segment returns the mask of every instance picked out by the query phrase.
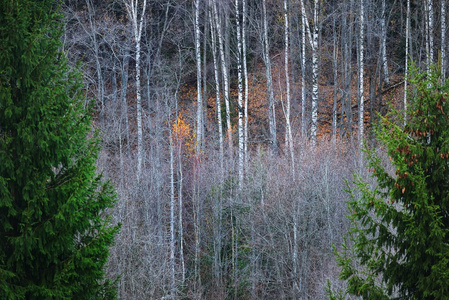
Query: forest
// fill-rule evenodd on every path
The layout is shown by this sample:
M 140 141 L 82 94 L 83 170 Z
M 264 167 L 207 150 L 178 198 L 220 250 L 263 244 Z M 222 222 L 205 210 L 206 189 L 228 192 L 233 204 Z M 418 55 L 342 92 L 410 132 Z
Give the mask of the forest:
M 412 59 L 422 71 L 437 63 L 443 71 L 447 70 L 446 1 L 364 0 L 323 1 L 291 0 L 192 0 L 117 0 L 113 1 L 71 0 L 64 4 L 65 25 L 64 50 L 73 64 L 81 64 L 87 96 L 95 99 L 95 126 L 101 131 L 102 147 L 98 166 L 117 188 L 119 199 L 111 213 L 122 226 L 112 249 L 107 271 L 112 276 L 119 274 L 118 293 L 119 299 L 160 299 L 167 297 L 198 299 L 325 299 L 327 280 L 337 287 L 345 283 L 339 281 L 332 244 L 338 248 L 349 227 L 346 204 L 345 179 L 351 180 L 353 171 L 368 178 L 360 152 L 363 141 L 375 147 L 372 128 L 380 115 L 387 113 L 390 102 L 399 110 L 407 106 L 407 66 Z
M 343 249 L 344 237 L 351 228 L 348 206 L 354 173 L 373 186 L 375 182 L 366 163 L 364 148 L 376 149 L 388 173 L 394 173 L 386 151 L 375 137 L 375 128 L 391 110 L 397 110 L 406 123 L 413 89 L 408 77 L 412 61 L 420 72 L 429 74 L 434 66 L 440 71 L 443 83 L 448 69 L 446 0 L 63 0 L 61 4 L 63 19 L 62 50 L 68 57 L 70 68 L 81 69 L 85 107 L 93 100 L 93 129 L 98 130 L 101 147 L 96 165 L 103 177 L 111 181 L 117 193 L 116 206 L 105 209 L 114 224 L 120 224 L 106 267 L 106 277 L 116 281 L 118 299 L 329 299 L 327 288 L 345 289 L 346 283 L 338 278 L 341 271 L 335 252 Z

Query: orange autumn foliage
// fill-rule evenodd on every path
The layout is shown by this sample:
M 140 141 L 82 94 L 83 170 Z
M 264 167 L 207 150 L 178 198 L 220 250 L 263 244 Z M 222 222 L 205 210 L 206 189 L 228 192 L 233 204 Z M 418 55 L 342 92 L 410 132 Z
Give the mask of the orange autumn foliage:
M 192 130 L 190 125 L 185 121 L 181 113 L 179 113 L 177 119 L 173 122 L 172 126 L 172 130 L 173 140 L 174 144 L 180 149 L 185 146 L 188 153 L 194 153 L 196 144 L 196 135 Z

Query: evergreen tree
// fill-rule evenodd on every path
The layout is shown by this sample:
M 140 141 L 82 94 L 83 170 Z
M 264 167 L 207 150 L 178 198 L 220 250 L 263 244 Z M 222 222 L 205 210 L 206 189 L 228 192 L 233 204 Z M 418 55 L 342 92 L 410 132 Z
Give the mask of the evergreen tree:
M 342 269 L 340 278 L 347 281 L 346 293 L 360 296 L 365 299 L 447 299 L 449 295 L 449 133 L 448 83 L 440 84 L 438 71 L 427 74 L 420 74 L 414 69 L 410 81 L 414 89 L 411 104 L 407 112 L 408 118 L 406 127 L 400 113 L 394 111 L 383 119 L 377 131 L 377 135 L 392 164 L 384 163 L 375 150 L 367 150 L 368 165 L 377 183 L 374 188 L 359 177 L 355 179 L 355 188 L 350 191 L 349 209 L 352 226 L 349 236 L 352 243 L 346 243 L 337 255 L 338 262 Z
M 85 109 L 79 74 L 69 68 L 65 55 L 61 50 L 62 20 L 55 1 L 47 0 L 0 0 L 0 299 L 94 299 L 115 297 L 113 284 L 105 278 L 103 270 L 109 254 L 108 249 L 118 228 L 110 224 L 110 220 L 103 215 L 105 210 L 113 205 L 115 195 L 111 186 L 103 182 L 96 172 L 95 162 L 99 148 L 98 141 L 91 132 L 90 112 Z

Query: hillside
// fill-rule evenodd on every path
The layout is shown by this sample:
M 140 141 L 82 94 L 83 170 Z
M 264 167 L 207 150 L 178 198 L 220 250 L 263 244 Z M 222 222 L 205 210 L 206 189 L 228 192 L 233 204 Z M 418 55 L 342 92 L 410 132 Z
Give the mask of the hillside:
M 101 133 L 103 147 L 97 165 L 117 188 L 119 198 L 115 208 L 109 212 L 115 222 L 122 222 L 122 228 L 112 249 L 107 273 L 112 277 L 119 274 L 118 295 L 120 299 L 327 299 L 324 288 L 329 280 L 333 286 L 342 286 L 331 246 L 339 248 L 348 229 L 345 182 L 355 171 L 365 178 L 370 176 L 361 163 L 359 143 L 364 140 L 374 147 L 372 128 L 378 113 L 385 115 L 389 110 L 389 102 L 397 109 L 403 109 L 405 84 L 406 56 L 424 72 L 430 65 L 438 65 L 442 71 L 447 71 L 446 15 L 441 1 L 345 0 L 339 1 L 245 0 L 227 1 L 205 0 L 178 1 L 164 0 L 67 0 L 62 7 L 65 17 L 64 50 L 73 66 L 81 64 L 87 97 L 95 100 L 94 125 Z

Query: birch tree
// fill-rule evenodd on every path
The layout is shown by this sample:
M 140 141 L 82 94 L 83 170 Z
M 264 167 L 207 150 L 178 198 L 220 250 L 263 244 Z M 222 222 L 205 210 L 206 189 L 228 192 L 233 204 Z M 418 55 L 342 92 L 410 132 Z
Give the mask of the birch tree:
M 214 71 L 215 88 L 216 96 L 216 104 L 215 104 L 217 112 L 216 114 L 217 116 L 218 138 L 219 144 L 220 166 L 223 172 L 224 164 L 224 152 L 223 139 L 222 120 L 221 103 L 220 90 L 219 67 L 217 56 L 216 28 L 214 22 L 210 22 L 211 31 L 210 29 L 211 39 L 212 45 L 211 45 L 213 61 Z M 213 1 L 209 1 L 209 4 L 215 5 Z
M 266 79 L 267 83 L 268 101 L 268 113 L 269 127 L 271 148 L 274 153 L 278 153 L 277 152 L 276 121 L 275 103 L 273 85 L 271 67 L 271 61 L 269 47 L 268 30 L 268 26 L 267 9 L 266 0 L 262 0 L 263 12 L 263 54 L 265 66 Z
M 352 94 L 351 90 L 352 78 L 352 54 L 353 32 L 353 21 L 354 19 L 353 14 L 354 0 L 349 0 L 349 3 L 345 0 L 344 7 L 345 14 L 343 15 L 341 32 L 342 36 L 342 43 L 343 63 L 344 78 L 343 89 L 340 121 L 341 125 L 340 136 L 348 135 L 352 141 L 353 137 L 352 132 L 353 115 L 352 110 Z
M 216 95 L 217 123 L 219 138 L 220 174 L 220 182 L 224 177 L 224 150 L 223 143 L 222 120 L 221 110 L 220 87 L 219 72 L 218 68 L 217 53 L 216 30 L 214 22 L 210 22 L 210 29 L 212 46 L 211 44 L 212 52 L 214 69 L 215 89 Z M 222 196 L 221 192 L 222 188 L 221 185 L 217 197 L 213 197 L 217 200 L 213 208 L 213 215 L 214 219 L 218 224 L 214 226 L 214 237 L 213 241 L 214 257 L 214 276 L 216 281 L 216 285 L 220 287 L 221 281 L 221 234 L 222 202 Z M 210 0 L 208 4 L 212 4 Z
M 217 6 L 217 0 L 212 0 L 212 5 L 215 25 L 216 29 L 216 33 L 218 36 L 220 59 L 222 68 L 221 68 L 223 80 L 224 90 L 224 97 L 226 113 L 227 134 L 228 140 L 228 145 L 230 154 L 232 155 L 232 146 L 233 144 L 231 123 L 230 116 L 229 91 L 229 87 L 228 70 L 225 55 L 224 42 L 224 38 L 222 30 L 221 22 L 219 18 Z
M 386 46 L 387 34 L 387 30 L 385 22 L 386 18 L 386 1 L 382 0 L 381 15 L 380 21 L 381 29 L 381 48 L 382 62 L 382 66 L 384 74 L 384 82 L 389 85 L 389 72 L 388 68 L 387 51 Z
M 197 107 L 196 142 L 196 150 L 198 155 L 200 152 L 202 142 L 203 122 L 203 110 L 202 97 L 201 78 L 202 80 L 201 71 L 201 60 L 200 37 L 199 17 L 200 11 L 200 0 L 195 0 L 194 4 L 195 8 L 195 19 L 194 23 L 195 39 L 195 51 L 197 74 Z
M 305 16 L 302 12 L 301 17 L 302 26 L 301 35 L 301 62 L 302 60 L 301 67 L 301 134 L 304 138 L 306 135 L 305 117 L 306 97 L 306 90 L 305 77 L 306 65 L 305 67 L 306 61 L 306 35 Z
M 406 124 L 407 120 L 407 98 L 408 78 L 408 58 L 409 54 L 410 24 L 410 0 L 407 0 L 406 17 L 406 35 L 405 40 L 406 38 L 405 53 L 405 68 L 404 89 L 404 125 Z
M 337 14 L 334 10 L 333 19 L 333 57 L 333 70 L 334 92 L 334 97 L 332 113 L 332 142 L 334 147 L 336 145 L 337 125 L 337 102 L 338 82 L 338 69 L 337 71 L 338 66 L 337 53 L 338 49 L 337 42 L 337 35 L 336 20 Z
M 446 75 L 446 32 L 447 28 L 446 27 L 446 0 L 441 0 L 441 51 L 441 66 L 442 78 L 443 82 L 444 82 Z
M 318 91 L 319 93 L 318 84 L 318 49 L 319 27 L 319 0 L 314 0 L 313 13 L 313 34 L 311 31 L 309 23 L 304 4 L 304 0 L 301 0 L 301 7 L 302 17 L 305 24 L 305 29 L 309 38 L 309 42 L 312 50 L 312 109 L 311 136 L 311 140 L 312 146 L 316 145 L 317 134 L 318 112 Z M 305 59 L 303 56 L 303 61 Z
M 169 141 L 170 157 L 170 261 L 170 279 L 171 277 L 170 286 L 170 290 L 171 298 L 175 299 L 176 295 L 175 284 L 175 212 L 174 214 L 175 208 L 175 190 L 174 167 L 174 152 L 173 133 L 170 127 Z
M 247 56 L 247 43 L 246 39 L 247 17 L 247 0 L 242 0 L 242 43 L 243 63 L 244 87 L 244 145 L 244 149 L 245 165 L 247 168 L 248 162 L 248 115 L 249 83 L 248 79 Z
M 359 36 L 359 55 L 358 59 L 359 65 L 358 75 L 359 79 L 358 82 L 359 112 L 359 146 L 361 150 L 363 148 L 364 128 L 364 0 L 360 0 L 359 31 L 360 29 Z
M 425 6 L 425 14 L 426 42 L 426 46 L 427 68 L 427 73 L 430 74 L 431 66 L 434 62 L 434 54 L 433 49 L 434 45 L 433 34 L 433 5 L 432 0 L 426 0 L 424 4 Z
M 293 179 L 295 176 L 295 171 L 294 148 L 292 135 L 290 115 L 291 117 L 291 95 L 290 88 L 289 65 L 289 21 L 288 14 L 289 16 L 288 5 L 287 0 L 284 0 L 283 4 L 284 6 L 284 62 L 285 70 L 286 92 L 286 111 L 285 115 L 286 121 L 286 144 L 290 153 L 291 164 L 291 168 Z
M 244 172 L 244 143 L 243 120 L 243 99 L 242 64 L 242 43 L 241 32 L 240 19 L 239 0 L 235 0 L 235 15 L 237 31 L 237 58 L 238 80 L 238 135 L 239 145 L 238 158 L 238 166 L 239 186 L 241 190 L 243 186 Z
M 137 157 L 138 161 L 137 166 L 137 177 L 138 181 L 140 180 L 142 171 L 144 151 L 143 142 L 142 113 L 141 88 L 141 84 L 140 80 L 141 70 L 140 66 L 141 62 L 140 55 L 141 57 L 141 40 L 143 25 L 145 14 L 147 1 L 145 0 L 141 1 L 137 0 L 123 0 L 125 5 L 129 20 L 131 21 L 132 25 L 134 41 L 136 46 L 135 61 L 136 75 L 136 94 L 137 116 L 137 130 L 138 138 Z

